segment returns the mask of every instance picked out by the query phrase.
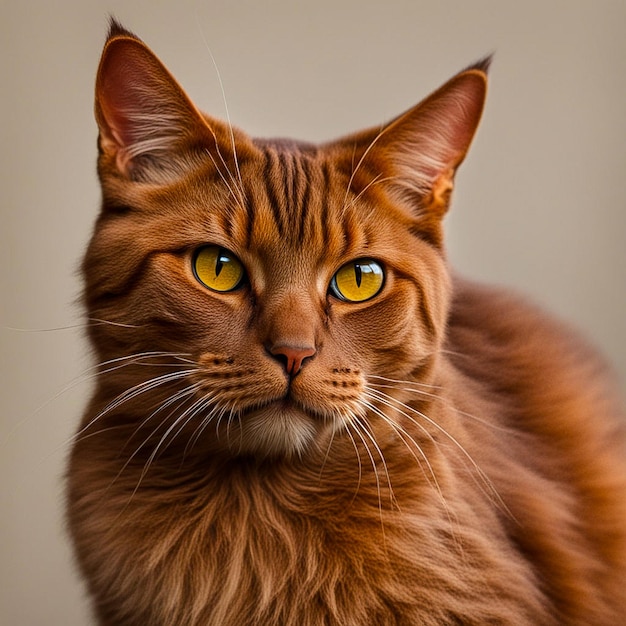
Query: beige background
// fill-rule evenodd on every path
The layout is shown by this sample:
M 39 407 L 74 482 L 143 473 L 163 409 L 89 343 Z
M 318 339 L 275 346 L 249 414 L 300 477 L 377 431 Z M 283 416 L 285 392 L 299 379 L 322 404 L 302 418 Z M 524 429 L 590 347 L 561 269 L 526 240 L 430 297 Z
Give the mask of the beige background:
M 624 181 L 626 166 L 626 4 L 623 0 L 501 1 L 318 0 L 308 3 L 268 0 L 255 2 L 126 0 L 105 2 L 4 0 L 0 6 L 1 117 L 0 172 L 0 401 L 0 624 L 10 626 L 83 626 L 90 623 L 81 585 L 73 572 L 62 522 L 62 472 L 68 444 L 90 386 L 81 376 L 91 362 L 79 328 L 81 310 L 74 303 L 81 286 L 75 273 L 97 212 L 99 193 L 95 176 L 96 130 L 92 115 L 93 81 L 110 11 L 153 47 L 201 107 L 223 117 L 224 105 L 207 42 L 220 68 L 232 122 L 258 135 L 291 135 L 315 141 L 381 122 L 405 110 L 461 68 L 490 51 L 496 51 L 486 115 L 469 158 L 460 172 L 454 206 L 448 221 L 450 256 L 455 266 L 473 277 L 513 285 L 585 330 L 617 365 L 623 383 L 626 379 L 626 275 Z

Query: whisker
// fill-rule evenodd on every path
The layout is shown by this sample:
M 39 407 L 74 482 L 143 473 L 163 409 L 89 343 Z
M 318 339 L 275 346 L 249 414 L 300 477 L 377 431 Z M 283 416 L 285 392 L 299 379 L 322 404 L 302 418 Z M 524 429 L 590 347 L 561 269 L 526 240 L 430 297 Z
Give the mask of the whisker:
M 135 398 L 164 384 L 183 379 L 189 375 L 189 369 L 181 372 L 171 372 L 142 382 L 126 390 L 117 396 L 110 402 L 94 417 L 70 439 L 66 443 L 66 445 L 70 444 L 91 428 L 93 425 L 108 413 L 118 408 L 125 403 Z
M 393 389 L 406 392 L 414 393 L 425 398 L 430 398 L 436 400 L 453 409 L 458 414 L 471 419 L 489 429 L 515 434 L 516 430 L 495 424 L 477 416 L 469 413 L 457 407 L 448 399 L 444 396 L 404 386 L 406 384 L 411 384 L 411 381 L 393 381 L 399 384 L 388 385 L 377 383 L 369 383 L 369 388 L 388 389 Z M 369 376 L 369 378 L 381 378 L 383 377 Z M 429 387 L 440 388 L 435 386 L 429 385 Z
M 350 431 L 350 419 L 344 421 L 344 430 L 349 437 L 355 450 L 356 458 L 357 456 L 358 468 L 359 471 L 358 476 L 357 486 L 353 497 L 351 503 L 352 504 L 355 500 L 358 495 L 362 480 L 363 471 L 361 457 L 357 444 L 355 440 Z M 354 418 L 354 413 L 351 413 L 351 417 Z
M 380 417 L 398 434 L 399 438 L 403 441 L 422 470 L 423 472 L 422 461 L 417 456 L 410 446 L 406 441 L 407 438 L 419 453 L 422 459 L 426 464 L 437 490 L 443 498 L 443 496 L 433 468 L 426 454 L 412 436 L 400 425 L 396 423 L 373 403 L 363 399 L 362 401 L 366 407 Z M 436 446 L 436 441 L 423 429 L 428 436 Z M 372 395 L 367 395 L 375 400 L 382 401 Z M 385 402 L 386 405 L 393 409 L 390 403 Z
M 193 361 L 183 358 L 191 355 L 184 353 L 156 352 L 135 353 L 134 354 L 115 358 L 95 364 L 87 368 L 82 375 L 70 383 L 68 389 L 77 384 L 82 383 L 119 369 L 132 365 L 147 365 L 158 366 L 179 367 L 180 363 L 157 364 L 143 363 L 146 359 L 170 357 L 181 362 L 196 365 Z
M 414 438 L 401 425 L 397 424 L 374 404 L 366 400 L 362 400 L 363 403 L 393 429 L 409 451 L 424 474 L 425 478 L 428 482 L 432 482 L 444 509 L 450 525 L 451 532 L 456 536 L 453 529 L 455 519 L 448 504 L 443 491 L 436 476 L 434 469 L 426 454 Z M 410 445 L 411 443 L 419 453 L 428 468 L 430 475 L 430 479 L 424 470 L 422 463 Z M 426 433 L 436 446 L 437 443 L 430 434 Z M 463 552 L 461 543 L 457 541 L 459 551 Z M 386 403 L 390 408 L 395 409 L 390 404 Z
M 493 483 L 459 441 L 437 422 L 418 410 L 383 392 L 375 389 L 369 389 L 376 399 L 385 400 L 395 403 L 392 408 L 422 429 L 424 428 L 413 416 L 409 415 L 408 411 L 414 414 L 432 426 L 444 435 L 447 439 L 453 443 L 462 454 L 470 463 L 488 491 L 483 493 L 489 496 L 489 492 L 506 513 L 513 516 L 497 491 Z
M 346 208 L 354 206 L 358 201 L 368 190 L 376 184 L 380 184 L 391 181 L 396 179 L 396 177 L 389 177 L 381 178 L 382 174 L 379 173 L 376 177 L 365 186 L 349 203 Z
M 398 509 L 394 496 L 393 489 L 387 464 L 382 451 L 375 438 L 368 428 L 368 425 L 364 418 L 354 415 L 354 423 L 356 423 L 371 442 L 379 457 L 383 466 L 390 494 L 390 501 L 393 507 L 394 503 Z M 379 488 L 379 495 L 382 493 Z
M 329 458 L 330 453 L 335 437 L 335 430 L 333 429 L 326 451 L 325 455 L 321 464 L 320 469 L 318 476 L 318 483 L 321 484 L 323 472 L 325 468 L 327 462 Z
M 372 148 L 376 143 L 384 134 L 388 128 L 388 126 L 382 126 L 379 132 L 376 136 L 370 143 L 364 152 L 361 156 L 357 164 L 353 169 L 347 186 L 346 191 L 343 202 L 343 211 L 345 211 L 348 205 L 348 196 L 355 176 L 357 172 Z
M 125 429 L 127 426 L 115 426 L 103 428 L 89 432 L 96 422 L 100 420 L 107 412 L 108 405 L 104 409 L 93 418 L 86 425 L 63 442 L 55 447 L 51 454 L 59 451 L 79 442 L 96 436 L 102 433 L 117 430 Z M 145 424 L 152 416 L 152 415 L 141 423 Z M 155 412 L 162 410 L 163 406 L 160 406 Z M 170 381 L 166 380 L 158 384 L 163 384 Z M 128 464 L 132 458 L 132 455 L 131 457 L 124 467 Z M 182 374 L 187 375 L 187 371 Z M 134 432 L 130 437 L 134 436 Z M 118 473 L 119 478 L 120 473 Z
M 379 474 L 376 462 L 367 442 L 361 432 L 365 432 L 365 434 L 369 434 L 362 423 L 359 417 L 353 414 L 353 420 L 349 423 L 354 429 L 355 433 L 361 441 L 369 458 L 374 471 L 374 476 L 376 481 L 379 515 L 383 541 L 386 545 L 386 537 L 384 523 L 381 484 Z M 390 487 L 390 498 L 392 493 L 391 486 Z M 372 440 L 371 435 L 368 439 Z M 387 478 L 389 481 L 389 477 L 387 473 Z
M 195 389 L 192 387 L 182 390 L 157 407 L 148 417 L 143 419 L 141 423 L 130 436 L 127 440 L 126 445 L 130 443 L 135 435 L 139 432 L 160 412 L 177 401 L 180 407 L 185 401 L 195 393 Z M 167 423 L 179 407 L 175 407 L 144 439 L 142 443 L 136 446 L 132 454 L 128 457 L 123 465 L 111 482 L 109 488 L 116 482 L 142 448 L 146 445 L 165 423 Z M 124 446 L 120 452 L 120 456 L 122 450 L 127 446 Z M 133 495 L 137 492 L 135 488 Z
M 246 205 L 242 190 L 239 189 L 235 180 L 218 148 L 217 151 L 223 165 L 229 175 L 230 181 L 225 177 L 220 167 L 211 153 L 207 150 L 204 151 L 207 153 L 220 177 L 228 189 L 236 204 L 242 206 Z M 238 194 L 234 191 L 233 186 L 237 190 Z
M 203 30 L 198 21 L 198 24 L 203 41 L 211 59 L 218 81 L 220 88 L 230 135 L 231 145 L 233 152 L 233 158 L 235 167 L 239 182 L 240 200 L 244 206 L 245 202 L 244 186 L 239 165 L 233 128 L 230 115 L 224 86 L 221 74 L 215 58 L 209 45 Z M 224 161 L 220 153 L 220 158 Z M 218 151 L 219 154 L 219 146 Z
M 408 387 L 404 387 L 397 385 L 385 384 L 377 383 L 369 383 L 370 387 L 380 389 L 391 389 L 403 391 L 407 391 L 418 394 L 419 396 L 423 396 L 425 398 L 440 399 L 440 396 L 427 392 L 421 390 Z
M 234 409 L 229 412 L 226 428 L 226 436 L 227 444 L 231 449 L 231 429 L 233 421 L 237 420 L 241 423 L 241 411 Z M 240 429 L 239 436 L 239 452 L 241 452 L 243 445 L 243 429 Z
M 133 453 L 126 461 L 122 467 L 108 485 L 107 490 L 112 488 L 115 483 L 121 476 L 137 453 L 143 448 L 154 435 L 171 417 L 176 410 L 176 407 L 168 415 L 136 449 Z M 134 497 L 137 493 L 153 459 L 152 455 L 144 465 L 141 474 L 135 486 L 129 496 L 125 504 L 118 513 L 116 520 L 122 516 Z M 145 419 L 142 423 L 145 425 L 149 419 L 150 419 L 164 408 L 163 404 L 153 412 L 149 418 Z M 195 389 L 189 388 L 185 390 L 185 396 L 193 396 Z M 187 400 L 187 397 L 178 398 L 181 405 Z M 171 404 L 168 400 L 168 405 Z
M 94 323 L 91 325 L 109 325 L 118 327 L 129 328 L 140 328 L 145 325 L 130 324 L 126 323 L 116 322 L 99 318 L 91 318 L 87 318 L 87 320 Z
M 438 385 L 429 384 L 416 381 L 411 381 L 395 379 L 387 377 L 369 374 L 368 379 L 382 380 L 386 382 L 395 383 L 406 385 L 413 385 L 433 389 L 442 389 L 442 386 Z
M 448 349 L 441 349 L 440 352 L 444 354 L 447 354 L 453 356 L 458 356 L 466 358 L 473 358 L 472 356 L 467 354 L 460 351 L 456 351 Z
M 207 397 L 200 397 L 192 405 L 181 414 L 177 420 L 179 422 L 183 419 L 185 420 L 174 435 L 170 438 L 170 442 L 165 445 L 163 449 L 166 449 L 168 445 L 182 433 L 187 425 L 207 406 Z M 155 454 L 162 443 L 165 443 L 165 440 L 168 435 L 167 431 L 163 436 L 161 441 L 155 450 Z M 189 443 L 189 441 L 185 448 L 186 452 Z M 185 458 L 185 454 L 183 452 L 183 459 Z M 173 429 L 174 424 L 172 426 Z
M 182 379 L 188 376 L 190 370 L 186 370 L 181 372 L 170 372 L 142 382 L 126 390 L 120 394 L 104 408 L 99 415 L 101 416 L 118 408 L 123 404 L 131 400 L 148 391 L 150 391 L 167 382 Z
M 91 381 L 103 375 L 132 364 L 139 364 L 142 359 L 170 356 L 175 359 L 185 361 L 183 362 L 195 365 L 194 361 L 187 361 L 182 358 L 191 355 L 184 353 L 156 352 L 151 352 L 139 353 L 116 358 L 93 365 L 87 368 L 84 372 L 73 379 L 51 397 L 46 400 L 36 408 L 28 415 L 19 420 L 6 435 L 0 445 L 0 451 L 7 445 L 16 431 L 38 415 L 43 410 L 59 398 L 70 391 L 81 385 Z M 59 449 L 73 442 L 73 437 L 60 445 Z M 180 367 L 180 363 L 169 364 L 172 367 Z
M 81 322 L 64 326 L 41 328 L 24 328 L 9 326 L 1 326 L 2 329 L 14 332 L 27 333 L 43 333 L 74 330 L 88 328 L 103 325 L 110 325 L 129 328 L 138 328 L 139 326 L 95 318 L 86 318 L 89 323 Z
M 159 413 L 177 402 L 195 394 L 201 385 L 198 382 L 177 392 L 160 404 L 157 407 L 150 415 L 143 419 L 128 438 L 126 446 L 128 445 L 139 432 L 144 429 L 147 424 Z M 140 445 L 129 459 L 132 460 L 133 456 L 146 444 L 171 417 L 177 409 L 173 409 L 168 415 L 146 438 L 143 444 Z
M 206 395 L 202 397 L 203 403 L 199 408 L 198 411 L 208 410 L 208 415 L 205 416 L 196 428 L 190 438 L 186 446 L 183 455 L 183 459 L 193 449 L 208 426 L 215 418 L 216 414 L 218 414 L 218 424 L 223 415 L 228 409 L 224 406 L 215 405 L 211 408 L 211 404 L 214 403 L 214 398 L 210 395 Z M 216 426 L 216 434 L 217 432 L 217 424 Z
M 234 417 L 236 411 L 232 408 L 230 408 L 226 405 L 224 405 L 218 409 L 219 405 L 219 399 L 216 406 L 217 416 L 215 427 L 216 436 L 219 438 L 219 428 L 222 421 L 227 412 L 229 413 L 228 422 L 229 426 Z M 227 442 L 230 446 L 229 439 L 229 434 L 227 431 Z
M 3 325 L 1 328 L 8 331 L 22 333 L 43 333 L 63 331 L 73 330 L 80 329 L 86 327 L 85 323 L 76 324 L 64 326 L 43 328 L 23 328 Z
M 145 464 L 139 478 L 136 486 L 131 497 L 136 493 L 148 472 L 150 467 L 159 454 L 159 450 L 165 450 L 171 443 L 184 429 L 189 422 L 196 414 L 196 409 L 203 404 L 204 399 L 200 398 L 195 401 L 180 415 L 176 418 L 161 437 L 158 443 L 153 449 Z M 178 429 L 175 435 L 169 439 L 171 440 L 166 444 L 167 439 L 176 428 Z M 171 412 L 166 421 L 172 416 Z M 166 422 L 162 422 L 159 428 L 165 423 Z M 194 394 L 196 390 L 192 390 Z

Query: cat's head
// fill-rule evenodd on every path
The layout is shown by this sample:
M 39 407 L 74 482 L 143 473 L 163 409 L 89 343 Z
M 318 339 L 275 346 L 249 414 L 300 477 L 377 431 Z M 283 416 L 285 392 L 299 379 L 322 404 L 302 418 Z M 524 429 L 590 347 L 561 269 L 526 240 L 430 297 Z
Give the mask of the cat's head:
M 463 71 L 415 107 L 388 124 L 321 145 L 254 139 L 228 124 L 201 113 L 145 44 L 114 23 L 99 66 L 96 88 L 96 115 L 99 126 L 99 169 L 104 203 L 84 264 L 89 318 L 107 321 L 93 326 L 90 334 L 101 362 L 111 362 L 102 378 L 120 398 L 108 411 L 125 414 L 124 393 L 144 402 L 145 411 L 157 416 L 150 422 L 129 408 L 127 418 L 132 429 L 142 423 L 171 425 L 170 437 L 183 432 L 239 454 L 274 455 L 301 453 L 329 434 L 346 433 L 363 419 L 376 419 L 381 399 L 371 391 L 371 380 L 417 378 L 427 382 L 445 332 L 449 297 L 449 280 L 442 252 L 441 221 L 447 209 L 456 168 L 464 158 L 481 115 L 486 91 L 486 61 Z M 155 408 L 154 393 L 163 404 Z

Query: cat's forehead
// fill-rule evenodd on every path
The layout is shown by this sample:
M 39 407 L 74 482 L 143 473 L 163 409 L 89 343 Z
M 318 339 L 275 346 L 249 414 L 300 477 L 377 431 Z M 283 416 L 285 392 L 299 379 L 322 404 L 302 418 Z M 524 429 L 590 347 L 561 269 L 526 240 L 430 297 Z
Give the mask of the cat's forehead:
M 272 251 L 276 254 L 282 252 L 293 258 L 304 256 L 341 257 L 353 255 L 366 250 L 377 239 L 377 225 L 373 215 L 374 210 L 361 197 L 359 202 L 355 202 L 355 194 L 349 189 L 351 176 L 337 165 L 336 161 L 314 146 L 283 140 L 260 143 L 257 156 L 241 169 L 242 201 L 238 214 L 245 222 L 245 229 L 248 248 L 257 252 Z

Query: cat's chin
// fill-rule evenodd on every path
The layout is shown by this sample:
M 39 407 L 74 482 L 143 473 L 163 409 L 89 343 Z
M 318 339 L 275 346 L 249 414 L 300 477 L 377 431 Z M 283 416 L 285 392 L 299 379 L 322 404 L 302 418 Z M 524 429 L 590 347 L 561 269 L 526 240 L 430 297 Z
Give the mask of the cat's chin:
M 267 457 L 283 457 L 300 456 L 308 450 L 318 436 L 323 425 L 320 420 L 305 411 L 294 404 L 282 402 L 275 402 L 242 415 L 235 432 L 231 432 L 229 439 L 229 450 L 233 453 L 239 455 L 249 455 Z

